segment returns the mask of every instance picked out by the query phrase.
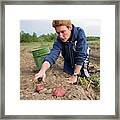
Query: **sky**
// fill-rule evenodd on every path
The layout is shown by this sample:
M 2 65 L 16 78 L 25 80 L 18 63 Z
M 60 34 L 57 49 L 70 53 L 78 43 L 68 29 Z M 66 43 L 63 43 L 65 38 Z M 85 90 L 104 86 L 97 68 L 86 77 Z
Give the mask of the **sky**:
M 20 23 L 20 31 L 25 31 L 23 32 L 28 33 L 32 35 L 34 31 L 39 37 L 39 35 L 51 33 L 55 33 L 55 31 L 53 27 L 52 26 L 52 20 L 21 20 Z M 73 24 L 77 27 L 81 27 L 84 31 L 87 37 L 88 36 L 99 36 L 100 38 L 100 24 L 101 24 L 100 20 L 84 20 L 80 19 L 82 20 L 70 20 L 72 21 L 72 25 Z

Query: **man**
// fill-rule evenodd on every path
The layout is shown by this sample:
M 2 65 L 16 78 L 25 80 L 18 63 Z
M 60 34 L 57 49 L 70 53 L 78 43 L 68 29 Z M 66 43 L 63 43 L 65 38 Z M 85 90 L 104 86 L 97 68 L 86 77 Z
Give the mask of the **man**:
M 51 50 L 49 55 L 45 58 L 41 68 L 39 72 L 35 75 L 35 79 L 42 78 L 44 82 L 46 75 L 46 71 L 51 67 L 49 66 L 53 65 L 59 56 L 60 53 L 60 51 L 64 59 L 64 72 L 66 72 L 70 74 L 71 75 L 68 79 L 68 82 L 73 84 L 77 82 L 77 78 L 79 74 L 80 76 L 85 77 L 89 77 L 88 69 L 89 57 L 89 48 L 88 46 L 86 37 L 84 32 L 82 28 L 76 27 L 72 24 L 70 20 L 53 20 L 52 25 L 54 27 L 57 34 L 58 35 L 56 40 L 53 45 L 53 47 Z

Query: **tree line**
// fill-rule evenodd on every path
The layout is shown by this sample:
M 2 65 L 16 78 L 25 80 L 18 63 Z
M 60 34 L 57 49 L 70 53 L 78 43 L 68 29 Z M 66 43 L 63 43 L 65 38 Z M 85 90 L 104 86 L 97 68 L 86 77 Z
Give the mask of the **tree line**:
M 20 42 L 22 43 L 27 42 L 25 43 L 36 42 L 44 42 L 42 41 L 47 42 L 51 42 L 55 41 L 55 40 L 57 36 L 57 34 L 56 33 L 52 33 L 45 35 L 45 34 L 38 36 L 37 35 L 34 31 L 32 35 L 28 33 L 26 33 L 23 31 L 21 31 L 20 34 Z M 88 41 L 100 40 L 100 37 L 90 36 L 88 37 L 87 38 Z

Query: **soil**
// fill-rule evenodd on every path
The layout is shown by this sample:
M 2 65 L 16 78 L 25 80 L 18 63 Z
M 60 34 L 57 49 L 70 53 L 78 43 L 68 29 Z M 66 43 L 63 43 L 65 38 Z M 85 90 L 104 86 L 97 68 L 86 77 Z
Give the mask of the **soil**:
M 96 100 L 100 99 L 100 90 L 95 88 L 96 87 L 92 85 L 91 81 L 84 80 L 83 82 L 87 81 L 89 83 L 87 84 L 82 84 L 82 78 L 78 78 L 80 79 L 77 84 L 69 84 L 66 79 L 67 78 L 70 76 L 64 72 L 63 71 L 63 60 L 62 56 L 59 56 L 58 60 L 56 62 L 46 73 L 46 82 L 44 83 L 42 82 L 43 86 L 44 84 L 44 88 L 39 91 L 40 92 L 36 91 L 36 85 L 41 83 L 41 82 L 35 80 L 33 80 L 34 76 L 37 72 L 33 57 L 30 48 L 24 48 L 22 47 L 20 51 L 20 99 L 23 100 Z M 93 74 L 95 76 L 97 76 L 96 79 L 100 79 L 100 71 L 99 66 L 100 62 L 100 58 L 99 51 L 100 53 L 99 47 L 100 46 L 96 47 L 91 46 L 92 50 L 91 49 L 90 62 L 90 68 L 91 78 L 93 78 Z M 63 87 L 65 91 L 65 95 L 61 96 L 56 96 L 52 94 L 53 90 L 57 87 Z

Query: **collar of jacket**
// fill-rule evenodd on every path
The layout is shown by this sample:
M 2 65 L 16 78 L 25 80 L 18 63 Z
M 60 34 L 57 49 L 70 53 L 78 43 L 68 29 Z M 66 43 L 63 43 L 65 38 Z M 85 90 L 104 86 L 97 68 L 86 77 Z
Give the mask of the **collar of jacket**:
M 71 41 L 74 42 L 78 37 L 78 27 L 75 27 L 72 23 L 72 34 Z

